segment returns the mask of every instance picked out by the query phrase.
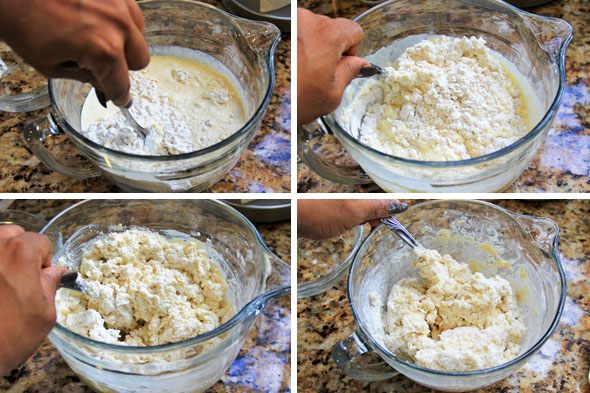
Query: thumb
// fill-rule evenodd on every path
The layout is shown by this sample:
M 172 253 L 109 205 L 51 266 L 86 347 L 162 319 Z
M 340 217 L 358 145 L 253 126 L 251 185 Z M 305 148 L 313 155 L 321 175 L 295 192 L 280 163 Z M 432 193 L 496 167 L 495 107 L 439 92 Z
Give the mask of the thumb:
M 45 299 L 53 301 L 57 289 L 59 289 L 61 276 L 65 273 L 69 272 L 69 270 L 65 268 L 61 267 L 51 266 L 41 270 L 41 287 L 42 293 Z
M 355 56 L 343 56 L 336 65 L 335 74 L 335 86 L 337 90 L 341 93 L 351 82 L 354 79 L 358 76 L 361 67 L 371 65 L 368 61 L 362 58 Z
M 388 217 L 397 214 L 401 213 L 407 210 L 408 205 L 399 201 L 394 199 L 390 200 L 384 199 L 379 199 L 375 200 L 365 200 L 366 206 L 362 209 L 365 215 L 364 222 L 368 222 L 372 225 L 378 225 L 379 223 L 378 219 Z

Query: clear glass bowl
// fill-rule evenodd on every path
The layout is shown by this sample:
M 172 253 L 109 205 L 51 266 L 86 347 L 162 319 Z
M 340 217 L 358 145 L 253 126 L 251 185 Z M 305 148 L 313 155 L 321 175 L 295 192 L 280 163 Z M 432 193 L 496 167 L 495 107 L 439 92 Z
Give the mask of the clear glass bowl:
M 210 332 L 177 343 L 148 347 L 129 347 L 103 343 L 78 335 L 58 323 L 50 333 L 49 338 L 73 371 L 97 391 L 106 392 L 200 392 L 212 385 L 221 377 L 237 355 L 257 316 L 267 304 L 290 292 L 290 266 L 278 258 L 266 247 L 254 226 L 238 212 L 223 203 L 209 200 L 91 200 L 81 202 L 65 210 L 50 221 L 40 232 L 50 237 L 54 264 L 64 252 L 70 256 L 80 252 L 80 244 L 108 230 L 107 226 L 122 225 L 135 225 L 160 230 L 176 230 L 205 242 L 209 240 L 212 246 L 221 256 L 220 266 L 228 282 L 229 293 L 238 312 L 231 320 Z M 67 242 L 75 235 L 74 240 Z
M 342 277 L 349 268 L 365 236 L 365 230 L 364 226 L 357 226 L 344 234 L 337 238 L 322 240 L 298 239 L 297 260 L 297 278 L 298 282 L 297 293 L 297 298 L 302 298 L 316 295 L 324 292 L 333 287 Z
M 7 44 L 0 42 L 0 110 L 11 112 L 26 112 L 41 109 L 50 105 L 47 83 L 47 79 L 36 71 L 11 49 Z
M 53 79 L 49 80 L 49 90 L 53 111 L 47 118 L 29 124 L 24 130 L 24 136 L 30 148 L 41 161 L 53 170 L 72 177 L 93 177 L 101 174 L 125 190 L 135 192 L 201 191 L 208 188 L 229 172 L 258 130 L 271 98 L 274 82 L 274 52 L 281 34 L 274 25 L 264 22 L 256 22 L 236 17 L 207 4 L 183 0 L 145 0 L 138 3 L 143 13 L 146 25 L 145 36 L 149 46 L 177 46 L 200 51 L 213 57 L 226 66 L 236 77 L 245 95 L 248 120 L 242 128 L 226 139 L 207 148 L 191 153 L 167 156 L 142 156 L 120 152 L 98 145 L 79 133 L 82 108 L 91 86 L 73 80 Z M 93 165 L 85 166 L 80 163 L 56 158 L 42 143 L 46 137 L 61 132 L 65 133 Z
M 509 281 L 515 292 L 521 309 L 526 330 L 518 357 L 504 364 L 489 369 L 466 372 L 445 372 L 423 368 L 402 359 L 390 352 L 380 339 L 383 333 L 381 317 L 383 310 L 377 311 L 370 305 L 369 294 L 374 294 L 384 305 L 394 283 L 406 277 L 418 277 L 418 272 L 410 266 L 413 258 L 410 248 L 383 225 L 376 228 L 363 243 L 351 267 L 348 283 L 349 300 L 357 326 L 356 333 L 344 340 L 333 349 L 332 356 L 345 373 L 356 379 L 367 380 L 379 380 L 389 378 L 400 373 L 420 384 L 433 389 L 456 392 L 476 390 L 495 383 L 518 370 L 536 353 L 552 334 L 558 323 L 565 303 L 566 281 L 558 251 L 559 227 L 550 219 L 516 214 L 486 202 L 446 200 L 426 202 L 413 206 L 396 217 L 424 247 L 438 250 L 449 254 L 459 261 L 477 261 L 471 268 L 488 276 L 497 274 Z M 376 352 L 382 362 L 368 363 L 360 355 Z
M 388 155 L 361 143 L 346 129 L 341 124 L 339 110 L 322 118 L 328 131 L 334 134 L 365 173 L 359 173 L 359 168 L 342 167 L 326 162 L 316 155 L 308 143 L 319 132 L 303 129 L 299 137 L 299 151 L 303 161 L 321 176 L 333 181 L 346 184 L 361 184 L 373 181 L 387 192 L 488 192 L 501 191 L 512 183 L 528 165 L 549 130 L 562 98 L 565 84 L 565 51 L 574 34 L 572 28 L 566 21 L 527 13 L 498 0 L 397 0 L 380 4 L 354 19 L 363 27 L 364 35 L 358 50 L 358 56 L 368 56 L 407 37 L 417 35 L 480 36 L 486 39 L 487 45 L 510 61 L 530 83 L 541 105 L 540 112 L 542 118 L 531 131 L 518 141 L 496 152 L 475 158 L 461 161 L 437 162 L 418 161 Z M 346 97 L 341 105 L 346 105 Z
M 0 225 L 18 225 L 22 227 L 25 231 L 32 232 L 38 232 L 48 223 L 40 217 L 26 212 L 15 210 L 11 210 L 7 209 L 5 210 L 0 210 Z

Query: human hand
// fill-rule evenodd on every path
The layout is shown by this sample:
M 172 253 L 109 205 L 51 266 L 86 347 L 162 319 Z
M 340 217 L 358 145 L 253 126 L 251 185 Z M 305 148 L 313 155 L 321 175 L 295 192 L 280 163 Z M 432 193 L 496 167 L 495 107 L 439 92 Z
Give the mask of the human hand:
M 297 111 L 297 123 L 301 125 L 309 122 L 336 109 L 340 103 L 345 88 L 358 74 L 361 67 L 371 65 L 368 61 L 355 56 L 359 44 L 363 36 L 362 28 L 355 22 L 342 18 L 333 19 L 299 8 L 298 12 L 297 43 L 297 82 L 298 86 Z
M 47 77 L 58 78 L 68 78 L 91 83 L 106 94 L 107 98 L 120 107 L 127 105 L 131 98 L 129 92 L 130 84 L 128 70 L 137 70 L 146 67 L 150 57 L 147 45 L 143 36 L 144 24 L 142 13 L 134 0 L 0 0 L 0 38 L 6 41 L 8 45 L 31 65 Z
M 297 220 L 298 236 L 313 239 L 325 239 L 335 237 L 358 225 L 369 222 L 374 226 L 379 224 L 379 219 L 403 212 L 407 209 L 407 205 L 396 200 L 378 199 L 364 200 L 358 199 L 340 200 L 298 199 Z
M 0 347 L 2 351 L 0 355 L 0 376 L 5 375 L 26 360 L 40 344 L 52 328 L 56 320 L 56 312 L 54 302 L 55 292 L 59 287 L 61 275 L 69 270 L 58 267 L 50 267 L 51 259 L 51 246 L 49 240 L 43 235 L 24 231 L 21 227 L 14 225 L 0 226 L 0 309 L 3 315 L 0 324 Z

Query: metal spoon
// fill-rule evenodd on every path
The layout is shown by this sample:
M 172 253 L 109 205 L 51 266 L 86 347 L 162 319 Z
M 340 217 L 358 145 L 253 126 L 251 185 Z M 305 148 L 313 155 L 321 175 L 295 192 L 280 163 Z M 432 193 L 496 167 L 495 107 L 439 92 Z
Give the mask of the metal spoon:
M 144 139 L 147 137 L 148 130 L 141 126 L 133 117 L 129 112 L 129 108 L 131 108 L 133 102 L 132 99 L 126 107 L 119 107 L 121 112 L 127 121 L 133 128 L 140 137 Z M 95 88 L 96 95 L 100 104 L 105 108 L 107 108 L 107 102 L 105 94 L 101 91 Z
M 87 295 L 88 293 L 86 283 L 79 274 L 78 272 L 68 272 L 61 276 L 60 284 L 60 288 L 64 288 L 78 291 Z
M 403 241 L 413 249 L 420 246 L 419 244 L 406 228 L 398 221 L 392 216 L 387 218 L 381 219 L 381 221 L 386 227 L 392 231 Z

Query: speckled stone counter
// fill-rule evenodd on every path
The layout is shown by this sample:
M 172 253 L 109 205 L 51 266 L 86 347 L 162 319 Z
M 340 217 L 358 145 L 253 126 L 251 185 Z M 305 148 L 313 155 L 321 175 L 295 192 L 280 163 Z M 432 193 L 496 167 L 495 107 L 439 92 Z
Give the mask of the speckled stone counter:
M 590 170 L 590 39 L 590 3 L 586 0 L 557 0 L 545 5 L 526 10 L 537 14 L 565 19 L 573 26 L 574 37 L 567 50 L 566 61 L 567 84 L 563 100 L 548 135 L 530 165 L 517 180 L 505 192 L 590 192 L 589 174 Z M 322 178 L 298 159 L 297 188 L 298 192 L 383 192 L 377 185 L 350 186 L 337 184 Z M 358 0 L 349 1 L 335 0 L 304 0 L 297 2 L 300 6 L 321 14 L 340 17 L 353 18 L 371 7 Z
M 244 392 L 285 393 L 291 391 L 290 381 L 291 373 L 290 366 L 291 356 L 290 333 L 290 296 L 286 296 L 266 307 L 262 314 L 258 317 L 239 354 L 221 380 L 208 390 L 209 393 L 234 392 Z M 52 392 L 86 393 L 92 392 L 69 367 L 64 361 L 54 346 L 46 339 L 42 345 L 26 363 L 0 380 L 0 391 L 41 393 Z M 257 224 L 256 226 L 268 247 L 286 262 L 290 262 L 290 239 L 291 227 L 289 221 L 272 224 Z M 9 208 L 36 214 L 47 220 L 74 202 L 70 200 L 52 200 L 39 202 L 35 200 L 17 200 Z
M 503 207 L 522 214 L 549 217 L 556 221 L 561 230 L 559 250 L 567 281 L 567 298 L 561 319 L 554 333 L 536 355 L 519 371 L 480 392 L 590 392 L 588 381 L 590 361 L 590 293 L 588 286 L 590 279 L 590 246 L 587 235 L 590 231 L 590 201 L 525 201 L 507 200 L 494 202 Z M 366 383 L 356 381 L 344 375 L 330 357 L 330 351 L 337 343 L 354 332 L 354 323 L 346 292 L 345 277 L 337 286 L 322 294 L 298 300 L 298 362 L 298 392 L 342 392 L 346 391 L 424 393 L 433 391 L 416 384 L 402 375 L 385 381 Z
M 269 107 L 259 130 L 245 152 L 231 171 L 207 191 L 212 192 L 290 192 L 291 150 L 291 81 L 291 39 L 290 34 L 283 33 L 275 54 L 275 63 L 276 81 Z M 10 113 L 0 111 L 0 192 L 120 192 L 121 190 L 102 177 L 87 179 L 77 179 L 64 176 L 52 171 L 39 161 L 27 147 L 21 133 L 22 129 L 30 122 L 48 114 L 48 109 L 27 113 Z M 54 140 L 47 143 L 66 157 L 74 156 L 76 150 L 64 135 L 50 137 Z M 225 10 L 220 0 L 207 0 L 207 2 Z

